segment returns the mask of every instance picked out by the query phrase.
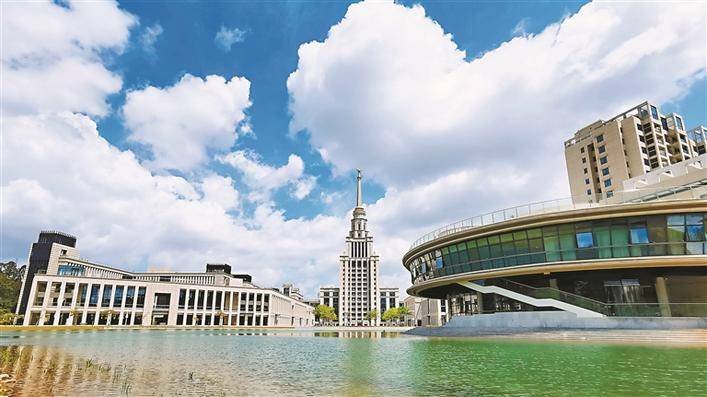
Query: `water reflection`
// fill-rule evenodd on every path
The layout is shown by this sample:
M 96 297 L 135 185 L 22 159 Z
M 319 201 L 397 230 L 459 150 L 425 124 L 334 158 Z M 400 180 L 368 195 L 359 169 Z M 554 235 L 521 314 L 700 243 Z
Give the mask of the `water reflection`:
M 389 333 L 350 331 L 341 332 L 317 331 L 310 332 L 234 330 L 220 331 L 134 331 L 29 332 L 9 334 L 0 340 L 0 372 L 11 375 L 16 382 L 0 385 L 0 395 L 172 395 L 427 395 L 487 396 L 492 395 L 701 395 L 707 387 L 703 374 L 707 371 L 706 351 L 702 349 L 665 349 L 635 346 L 532 343 L 527 342 L 413 338 Z

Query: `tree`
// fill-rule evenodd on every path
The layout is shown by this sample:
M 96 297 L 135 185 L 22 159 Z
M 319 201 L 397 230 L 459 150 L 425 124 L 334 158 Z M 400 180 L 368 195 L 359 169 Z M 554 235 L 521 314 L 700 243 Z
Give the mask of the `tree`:
M 14 261 L 10 261 L 5 263 L 0 263 L 0 309 L 5 309 L 8 311 L 14 311 L 18 299 L 21 286 L 22 271 L 19 269 Z
M 3 308 L 0 308 L 0 325 L 10 325 L 15 324 L 16 321 L 22 320 L 24 316 L 22 315 L 17 315 Z
M 215 314 L 220 320 L 220 325 L 225 325 L 224 322 L 225 322 L 224 319 L 225 318 L 227 317 L 226 312 L 225 314 L 222 310 L 218 310 Z
M 79 325 L 81 318 L 82 313 L 79 309 L 75 308 L 74 308 L 69 311 L 72 321 L 72 325 Z
M 332 307 L 325 305 L 316 305 L 314 312 L 316 318 L 326 323 L 337 320 L 337 316 Z
M 410 309 L 406 306 L 401 306 L 396 309 L 397 313 L 397 317 L 404 321 L 405 321 L 405 317 L 408 316 L 412 315 L 412 313 Z
M 372 310 L 366 314 L 366 317 L 369 321 L 370 322 L 378 317 L 378 310 L 374 309 L 375 310 Z

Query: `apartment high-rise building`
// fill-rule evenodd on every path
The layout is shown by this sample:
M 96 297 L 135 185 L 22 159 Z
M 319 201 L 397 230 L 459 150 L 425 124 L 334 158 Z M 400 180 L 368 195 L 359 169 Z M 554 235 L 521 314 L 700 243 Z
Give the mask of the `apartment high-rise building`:
M 621 190 L 623 181 L 648 173 L 652 170 L 672 165 L 682 161 L 691 159 L 700 154 L 700 144 L 692 137 L 698 135 L 702 138 L 701 144 L 704 149 L 704 127 L 691 130 L 689 135 L 686 129 L 684 119 L 676 113 L 665 115 L 661 114 L 658 107 L 648 102 L 644 102 L 606 121 L 599 120 L 577 131 L 572 139 L 565 142 L 565 156 L 571 192 L 574 202 L 595 202 L 612 197 L 615 191 Z
M 339 324 L 344 326 L 379 325 L 379 317 L 369 320 L 368 314 L 375 310 L 379 312 L 379 304 L 378 300 L 379 294 L 379 257 L 375 252 L 373 246 L 373 238 L 367 228 L 366 213 L 362 203 L 361 176 L 362 171 L 358 170 L 357 179 L 357 199 L 351 222 L 351 228 L 346 239 L 344 252 L 340 257 L 340 269 L 339 276 L 340 280 L 339 319 Z
M 707 127 L 700 125 L 688 131 L 688 137 L 694 145 L 694 151 L 699 155 L 707 153 Z

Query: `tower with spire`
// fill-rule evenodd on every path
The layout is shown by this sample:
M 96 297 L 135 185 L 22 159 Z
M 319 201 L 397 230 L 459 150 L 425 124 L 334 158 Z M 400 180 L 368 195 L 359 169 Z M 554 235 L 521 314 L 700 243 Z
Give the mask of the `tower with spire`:
M 379 325 L 381 312 L 373 319 L 368 319 L 368 314 L 374 311 L 379 312 L 379 273 L 378 269 L 379 259 L 373 248 L 373 238 L 367 228 L 366 214 L 362 201 L 362 179 L 361 170 L 357 170 L 357 189 L 356 202 L 351 221 L 351 228 L 346 239 L 345 248 L 340 258 L 340 297 L 338 318 L 340 325 L 347 326 Z

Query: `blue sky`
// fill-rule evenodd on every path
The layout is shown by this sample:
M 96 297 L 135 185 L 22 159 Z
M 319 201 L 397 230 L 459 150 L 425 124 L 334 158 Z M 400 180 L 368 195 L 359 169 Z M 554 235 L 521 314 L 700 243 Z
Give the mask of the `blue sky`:
M 382 262 L 382 281 L 404 288 L 408 282 L 399 258 L 415 237 L 440 225 L 485 211 L 568 194 L 561 142 L 586 124 L 648 99 L 661 105 L 662 112 L 679 111 L 691 127 L 705 122 L 704 4 L 696 2 L 637 4 L 589 4 L 569 1 L 529 2 L 239 2 L 3 3 L 3 89 L 3 196 L 2 259 L 23 260 L 39 229 L 60 229 L 77 235 L 84 256 L 123 268 L 196 270 L 207 261 L 228 261 L 266 285 L 295 282 L 311 295 L 319 285 L 333 283 L 354 197 L 354 169 L 364 169 L 364 198 Z M 660 7 L 670 11 L 672 18 L 655 19 Z M 533 156 L 539 151 L 546 154 L 542 163 Z M 217 41 L 220 30 L 231 42 Z

